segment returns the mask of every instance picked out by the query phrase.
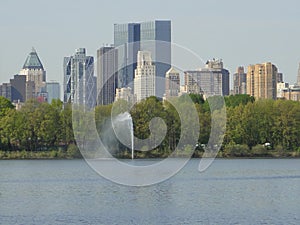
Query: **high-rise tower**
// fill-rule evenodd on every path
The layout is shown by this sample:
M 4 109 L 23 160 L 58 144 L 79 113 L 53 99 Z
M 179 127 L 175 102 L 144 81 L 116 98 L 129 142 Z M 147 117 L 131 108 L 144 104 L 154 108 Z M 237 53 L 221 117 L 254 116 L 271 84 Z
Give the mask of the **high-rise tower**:
M 91 56 L 86 56 L 86 52 L 85 48 L 80 48 L 76 50 L 75 55 L 68 57 L 64 57 L 64 103 L 74 103 L 82 105 L 89 108 L 93 108 L 96 104 L 96 77 L 94 77 L 94 58 Z
M 265 62 L 267 63 L 251 65 L 248 66 L 247 77 L 247 94 L 253 96 L 258 99 L 276 99 L 277 97 L 277 76 L 278 70 L 276 66 L 269 62 Z
M 35 49 L 33 47 L 32 50 L 26 59 L 26 60 L 19 74 L 20 75 L 25 75 L 26 77 L 27 86 L 26 90 L 27 94 L 26 100 L 27 99 L 35 97 L 38 97 L 39 93 L 44 92 L 43 88 L 44 89 L 46 85 L 46 72 L 41 62 Z M 34 90 L 30 90 L 28 89 L 33 89 Z
M 113 47 L 101 47 L 97 52 L 97 104 L 100 105 L 107 105 L 113 103 L 115 98 L 115 93 L 117 86 L 117 67 L 118 57 L 117 50 Z

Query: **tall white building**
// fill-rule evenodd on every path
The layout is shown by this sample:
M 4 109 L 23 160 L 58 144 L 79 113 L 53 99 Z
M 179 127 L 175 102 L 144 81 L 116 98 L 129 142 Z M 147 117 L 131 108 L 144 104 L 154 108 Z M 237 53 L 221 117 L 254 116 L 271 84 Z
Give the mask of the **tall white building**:
M 135 69 L 134 88 L 134 94 L 137 101 L 138 102 L 145 98 L 152 96 L 155 96 L 155 65 L 152 63 L 151 54 L 149 51 L 138 51 L 137 60 L 137 68 Z

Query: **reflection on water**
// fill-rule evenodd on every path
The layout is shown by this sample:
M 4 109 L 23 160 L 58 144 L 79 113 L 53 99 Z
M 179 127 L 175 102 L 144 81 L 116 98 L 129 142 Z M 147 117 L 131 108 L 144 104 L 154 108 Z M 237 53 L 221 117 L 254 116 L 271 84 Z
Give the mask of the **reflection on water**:
M 194 159 L 189 162 L 187 166 L 174 177 L 160 184 L 147 187 L 128 187 L 115 184 L 100 177 L 81 160 L 70 160 L 0 161 L 0 224 L 300 224 L 299 212 L 300 200 L 300 159 L 254 159 L 216 160 L 208 170 L 202 173 L 197 172 L 199 160 Z M 152 160 L 138 160 L 137 164 L 141 165 L 156 162 Z

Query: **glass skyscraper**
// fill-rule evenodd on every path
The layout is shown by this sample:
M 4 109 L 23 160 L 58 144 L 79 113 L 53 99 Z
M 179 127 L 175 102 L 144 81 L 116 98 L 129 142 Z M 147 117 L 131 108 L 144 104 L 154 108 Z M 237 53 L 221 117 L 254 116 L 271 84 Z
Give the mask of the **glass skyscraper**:
M 96 104 L 96 78 L 94 75 L 94 58 L 91 56 L 86 56 L 86 52 L 84 48 L 80 48 L 76 49 L 75 56 L 65 57 L 64 60 L 64 103 L 73 103 L 80 104 L 88 108 L 93 108 Z
M 156 68 L 156 76 L 161 77 L 165 77 L 166 72 L 170 69 L 171 61 L 171 21 L 167 20 L 157 20 L 153 21 L 139 23 L 117 24 L 114 25 L 114 46 L 118 48 L 118 66 L 119 70 L 118 75 L 119 88 L 128 86 L 133 81 L 134 75 L 134 71 L 137 65 L 137 54 L 139 50 L 146 51 L 150 51 Z M 160 82 L 155 83 L 160 86 L 156 88 L 156 95 L 162 97 L 166 86 Z
M 137 65 L 137 54 L 140 49 L 140 24 L 136 23 L 129 23 L 127 24 L 114 24 L 114 47 L 117 48 L 118 54 L 118 88 L 127 87 L 128 85 L 132 86 L 133 82 L 134 75 L 134 71 Z

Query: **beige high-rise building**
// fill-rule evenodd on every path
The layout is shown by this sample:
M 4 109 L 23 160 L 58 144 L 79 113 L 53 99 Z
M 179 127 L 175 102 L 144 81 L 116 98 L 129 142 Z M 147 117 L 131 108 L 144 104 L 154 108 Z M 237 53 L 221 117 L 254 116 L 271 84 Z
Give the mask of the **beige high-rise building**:
M 248 66 L 247 77 L 247 94 L 253 96 L 257 99 L 276 99 L 277 95 L 277 90 L 276 86 L 277 82 L 277 76 L 278 70 L 276 66 L 269 62 L 265 62 L 267 63 L 251 65 Z

